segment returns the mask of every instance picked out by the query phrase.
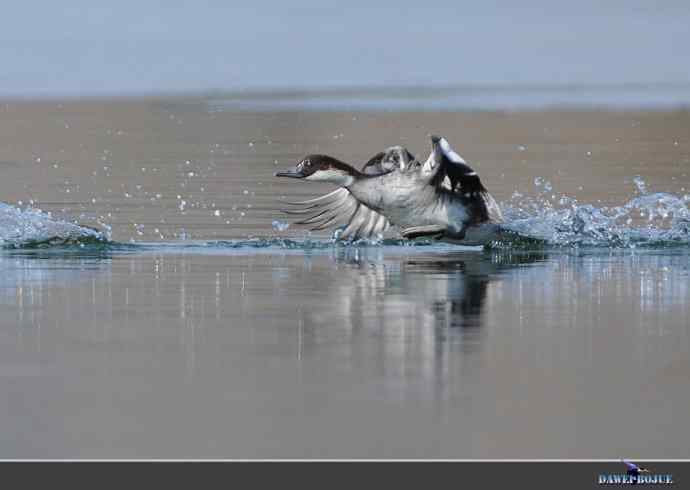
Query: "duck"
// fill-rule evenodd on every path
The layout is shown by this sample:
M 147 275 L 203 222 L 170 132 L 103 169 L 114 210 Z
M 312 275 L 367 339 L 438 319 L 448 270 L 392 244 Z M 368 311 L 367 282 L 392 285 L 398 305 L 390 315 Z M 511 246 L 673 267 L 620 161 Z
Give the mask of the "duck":
M 403 146 L 393 146 L 369 159 L 360 170 L 331 156 L 319 154 L 305 156 L 292 170 L 277 172 L 275 176 L 335 184 L 339 188 L 315 199 L 286 203 L 296 208 L 281 210 L 287 214 L 308 216 L 295 223 L 309 226 L 311 230 L 337 228 L 335 238 L 342 240 L 373 239 L 395 225 L 403 238 L 414 239 L 421 237 L 468 245 L 484 245 L 498 233 L 503 218 L 499 205 L 483 185 L 478 174 L 451 146 L 445 137 L 431 136 L 431 152 L 423 164 Z

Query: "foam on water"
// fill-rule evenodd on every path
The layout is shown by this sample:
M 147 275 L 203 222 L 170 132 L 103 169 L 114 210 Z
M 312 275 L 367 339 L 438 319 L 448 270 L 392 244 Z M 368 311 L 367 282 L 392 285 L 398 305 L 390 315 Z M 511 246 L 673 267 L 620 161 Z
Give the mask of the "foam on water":
M 52 218 L 49 214 L 34 208 L 21 209 L 4 203 L 0 203 L 0 247 L 7 248 L 32 247 L 107 242 L 109 238 L 107 231 L 101 231 L 60 220 Z
M 562 196 L 556 200 L 550 183 L 538 178 L 534 183 L 542 189 L 537 198 L 526 197 L 516 192 L 510 201 L 501 205 L 506 219 L 505 229 L 520 236 L 513 245 L 523 238 L 543 241 L 547 247 L 594 247 L 619 248 L 690 246 L 690 194 L 680 196 L 664 192 L 648 193 L 644 181 L 638 176 L 633 180 L 639 194 L 620 206 L 598 207 L 591 204 L 580 203 L 574 198 Z M 493 244 L 497 246 L 511 246 L 511 239 Z

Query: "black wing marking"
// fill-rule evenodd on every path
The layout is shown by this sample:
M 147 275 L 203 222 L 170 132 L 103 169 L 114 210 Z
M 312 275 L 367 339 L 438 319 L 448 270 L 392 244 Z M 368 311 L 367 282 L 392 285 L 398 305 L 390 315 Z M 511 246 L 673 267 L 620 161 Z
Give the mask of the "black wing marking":
M 473 194 L 479 192 L 486 192 L 486 189 L 481 182 L 478 173 L 468 165 L 464 159 L 453 149 L 445 138 L 439 138 L 439 143 L 442 154 L 442 168 L 440 168 L 433 183 L 436 185 L 444 184 L 452 191 L 456 191 L 459 187 L 461 192 Z M 447 177 L 448 182 L 445 181 Z
M 438 142 L 441 149 L 442 159 L 442 166 L 434 180 L 434 184 L 446 189 L 457 196 L 469 209 L 469 213 L 473 218 L 469 223 L 480 223 L 486 221 L 494 223 L 502 223 L 504 219 L 500 208 L 494 199 L 483 185 L 477 172 L 469 166 L 463 158 L 453 149 L 445 138 L 438 138 Z

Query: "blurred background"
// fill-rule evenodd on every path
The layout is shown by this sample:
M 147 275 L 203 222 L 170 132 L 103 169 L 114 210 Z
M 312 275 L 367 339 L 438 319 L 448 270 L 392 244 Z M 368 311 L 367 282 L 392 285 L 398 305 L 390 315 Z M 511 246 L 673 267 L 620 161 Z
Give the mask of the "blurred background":
M 346 4 L 313 0 L 282 2 L 276 0 L 172 2 L 133 0 L 98 4 L 85 0 L 70 0 L 62 2 L 17 2 L 4 6 L 0 43 L 0 97 L 123 95 L 228 91 L 411 87 L 446 88 L 456 100 L 450 105 L 511 106 L 527 98 L 530 104 L 573 103 L 579 102 L 645 105 L 676 105 L 690 102 L 690 49 L 690 3 L 682 0 L 669 0 L 661 3 L 633 0 L 550 2 L 544 0 L 467 2 L 444 0 L 416 2 L 352 0 Z M 322 101 L 321 106 L 366 104 L 373 98 L 351 93 Z M 409 103 L 410 94 L 392 93 L 387 103 L 377 93 L 376 104 L 396 106 Z M 416 98 L 440 95 L 420 93 Z

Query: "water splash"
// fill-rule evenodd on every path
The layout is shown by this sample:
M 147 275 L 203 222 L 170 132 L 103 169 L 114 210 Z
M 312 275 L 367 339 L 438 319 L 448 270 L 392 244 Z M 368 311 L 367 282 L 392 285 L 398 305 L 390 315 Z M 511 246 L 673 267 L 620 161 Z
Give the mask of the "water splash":
M 686 247 L 690 247 L 690 193 L 682 196 L 664 192 L 650 193 L 643 179 L 637 175 L 633 180 L 635 196 L 622 205 L 608 207 L 579 202 L 576 198 L 555 193 L 552 183 L 540 178 L 535 179 L 537 197 L 529 197 L 516 192 L 509 201 L 501 204 L 506 219 L 501 236 L 489 248 L 505 250 L 539 250 L 552 248 L 583 247 L 611 249 Z M 261 237 L 237 240 L 202 242 L 191 241 L 184 229 L 179 230 L 176 241 L 169 242 L 124 244 L 110 241 L 110 230 L 107 226 L 101 231 L 53 218 L 47 213 L 32 208 L 22 209 L 0 202 L 0 248 L 37 248 L 73 246 L 122 251 L 139 251 L 157 248 L 214 251 L 246 251 L 325 250 L 335 248 L 390 247 L 458 247 L 423 239 L 413 240 L 375 238 L 371 240 L 359 240 L 355 242 L 339 242 L 337 230 L 330 239 Z M 271 224 L 274 231 L 286 231 L 286 223 L 276 221 Z M 143 231 L 143 225 L 134 225 L 137 231 Z
M 4 203 L 0 203 L 0 248 L 37 247 L 76 244 L 86 244 L 104 242 L 109 240 L 109 230 L 101 231 L 60 220 L 52 218 L 49 214 L 34 208 L 21 209 Z
M 638 192 L 641 194 L 646 194 L 647 192 L 646 184 L 642 178 L 642 177 L 638 175 L 633 178 L 633 181 L 636 187 Z
M 516 239 L 510 237 L 492 244 L 498 247 L 514 245 L 522 238 L 542 241 L 546 246 L 567 247 L 597 247 L 620 248 L 690 246 L 690 195 L 680 196 L 663 192 L 649 193 L 642 177 L 636 176 L 634 182 L 638 195 L 622 205 L 609 207 L 598 207 L 591 204 L 581 204 L 573 197 L 549 195 L 544 191 L 532 199 L 516 192 L 509 202 L 501 204 L 506 220 L 505 229 L 517 235 Z M 545 191 L 552 192 L 550 186 Z
M 283 232 L 281 231 L 285 231 L 289 228 L 290 224 L 289 223 L 278 220 L 273 220 L 272 222 L 272 226 L 273 230 Z

